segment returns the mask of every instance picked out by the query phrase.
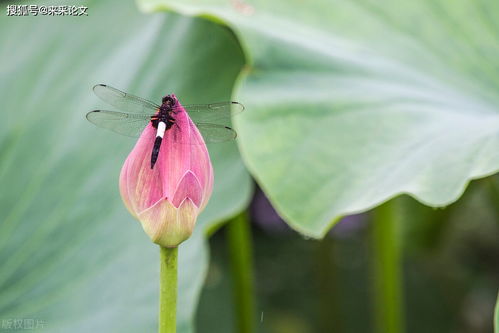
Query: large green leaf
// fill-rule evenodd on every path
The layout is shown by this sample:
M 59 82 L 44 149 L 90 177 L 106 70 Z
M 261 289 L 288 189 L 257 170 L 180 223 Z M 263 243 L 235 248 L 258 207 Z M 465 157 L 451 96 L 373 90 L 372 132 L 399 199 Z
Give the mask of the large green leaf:
M 115 0 L 78 3 L 89 7 L 89 17 L 0 17 L 0 100 L 1 106 L 0 139 L 0 317 L 3 331 L 17 331 L 16 320 L 27 319 L 25 324 L 43 326 L 47 332 L 146 332 L 156 331 L 158 302 L 159 249 L 147 237 L 138 223 L 126 212 L 118 193 L 118 174 L 124 160 L 135 141 L 98 129 L 85 120 L 85 112 L 106 106 L 90 90 L 95 83 L 106 83 L 157 101 L 166 93 L 175 92 L 183 103 L 205 102 L 229 99 L 235 79 L 243 63 L 242 52 L 235 38 L 229 30 L 212 23 L 170 14 L 143 15 L 138 13 L 135 4 Z M 209 205 L 201 215 L 194 236 L 180 246 L 178 323 L 180 332 L 192 331 L 191 323 L 207 267 L 208 253 L 204 236 L 206 229 L 238 212 L 246 205 L 250 195 L 250 179 L 239 157 L 236 145 L 229 143 L 210 147 L 215 170 L 215 189 Z
M 399 1 L 394 0 L 322 1 L 203 1 L 139 0 L 144 10 L 174 9 L 186 14 L 217 18 L 233 29 L 240 39 L 250 63 L 242 78 L 237 96 L 246 104 L 248 112 L 237 121 L 241 151 L 248 167 L 282 216 L 297 230 L 314 237 L 322 236 L 334 221 L 343 215 L 367 210 L 398 194 L 408 193 L 427 205 L 444 206 L 458 199 L 469 180 L 494 173 L 499 169 L 499 93 L 499 2 L 492 0 L 445 0 Z

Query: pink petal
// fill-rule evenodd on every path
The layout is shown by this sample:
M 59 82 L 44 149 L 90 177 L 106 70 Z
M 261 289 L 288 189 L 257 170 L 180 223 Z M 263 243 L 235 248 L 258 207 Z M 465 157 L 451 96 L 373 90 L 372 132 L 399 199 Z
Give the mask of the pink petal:
M 176 191 L 173 197 L 172 204 L 177 207 L 187 198 L 191 199 L 198 208 L 201 204 L 203 196 L 203 190 L 196 176 L 191 171 L 187 171 L 182 178 L 180 182 L 176 187 Z

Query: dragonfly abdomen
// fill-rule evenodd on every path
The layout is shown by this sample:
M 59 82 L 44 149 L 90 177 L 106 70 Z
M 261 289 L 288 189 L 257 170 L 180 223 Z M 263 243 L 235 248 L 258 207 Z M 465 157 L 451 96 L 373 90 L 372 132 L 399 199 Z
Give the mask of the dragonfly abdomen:
M 157 160 L 159 153 L 162 140 L 162 138 L 158 136 L 159 137 L 156 137 L 153 148 L 151 158 L 151 168 L 152 170 Z
M 166 130 L 166 126 L 165 122 L 161 121 L 158 124 L 157 128 L 157 132 L 152 152 L 151 157 L 151 168 L 152 170 L 158 158 L 160 148 L 165 131 Z
M 160 148 L 165 132 L 170 129 L 173 125 L 175 123 L 173 118 L 169 117 L 165 117 L 165 121 L 160 120 L 157 124 L 157 129 L 156 136 L 151 157 L 151 168 L 152 170 L 158 158 Z

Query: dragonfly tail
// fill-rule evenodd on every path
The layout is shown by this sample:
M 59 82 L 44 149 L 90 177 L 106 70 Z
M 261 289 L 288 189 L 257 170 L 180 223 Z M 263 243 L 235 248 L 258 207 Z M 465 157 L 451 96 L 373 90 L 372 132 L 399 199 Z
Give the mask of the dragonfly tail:
M 161 136 L 157 136 L 155 140 L 151 156 L 151 168 L 152 170 L 158 158 L 159 153 L 161 144 L 162 142 L 162 138 Z

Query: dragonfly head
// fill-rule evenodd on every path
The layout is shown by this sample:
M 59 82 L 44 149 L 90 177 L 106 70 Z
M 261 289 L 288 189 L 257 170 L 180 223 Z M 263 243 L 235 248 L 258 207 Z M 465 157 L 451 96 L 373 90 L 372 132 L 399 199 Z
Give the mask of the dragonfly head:
M 166 107 L 170 108 L 176 105 L 177 100 L 175 96 L 173 94 L 171 95 L 167 95 L 162 98 L 162 105 Z

